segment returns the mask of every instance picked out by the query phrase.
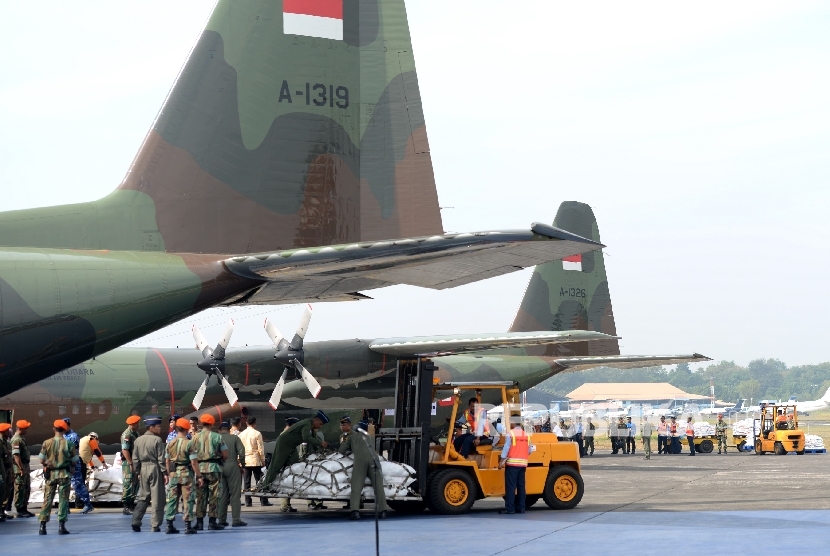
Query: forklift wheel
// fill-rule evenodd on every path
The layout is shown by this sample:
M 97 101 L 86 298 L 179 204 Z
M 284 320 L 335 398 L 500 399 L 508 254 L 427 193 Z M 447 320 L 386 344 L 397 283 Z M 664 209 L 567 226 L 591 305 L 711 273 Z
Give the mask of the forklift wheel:
M 774 453 L 777 455 L 785 455 L 787 452 L 784 448 L 782 443 L 780 442 L 775 442 L 774 447 Z
M 800 450 L 802 451 L 797 451 L 796 454 L 799 455 L 804 455 L 805 451 L 806 450 Z
M 584 483 L 579 473 L 569 466 L 561 465 L 550 468 L 544 488 L 543 497 L 546 504 L 552 509 L 560 510 L 563 509 L 572 509 L 578 505 L 584 493 Z
M 422 500 L 418 501 L 404 501 L 388 500 L 387 505 L 396 512 L 404 514 L 414 514 L 423 512 L 426 507 L 426 502 Z
M 540 495 L 526 495 L 525 504 L 525 508 L 529 508 L 533 506 L 540 499 Z
M 430 509 L 440 514 L 449 515 L 454 515 L 466 513 L 470 510 L 476 499 L 477 488 L 470 474 L 460 469 L 446 469 L 435 473 L 427 487 L 430 499 Z
M 765 452 L 761 450 L 761 442 L 760 440 L 756 440 L 755 445 L 755 451 L 757 455 L 761 455 L 765 454 Z

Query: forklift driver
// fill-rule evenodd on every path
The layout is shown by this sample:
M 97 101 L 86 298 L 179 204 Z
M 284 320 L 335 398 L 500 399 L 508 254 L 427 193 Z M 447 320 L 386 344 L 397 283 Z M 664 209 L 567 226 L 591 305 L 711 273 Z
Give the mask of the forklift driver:
M 489 424 L 486 419 L 484 410 L 478 407 L 478 401 L 476 397 L 468 399 L 468 409 L 466 410 L 462 419 L 466 424 L 468 432 L 457 437 L 454 441 L 454 448 L 459 452 L 462 457 L 467 458 L 473 446 L 488 445 L 492 444 L 492 438 L 489 437 Z M 477 426 L 480 420 L 483 422 L 483 436 L 477 436 Z

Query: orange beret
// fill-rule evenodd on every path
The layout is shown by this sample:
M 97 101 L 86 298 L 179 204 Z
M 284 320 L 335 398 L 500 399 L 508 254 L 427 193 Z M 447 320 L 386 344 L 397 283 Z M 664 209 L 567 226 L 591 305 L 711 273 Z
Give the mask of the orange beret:
M 208 414 L 202 414 L 199 418 L 200 422 L 204 424 L 211 425 L 211 426 L 215 424 L 215 418 L 212 416 Z
M 12 426 L 8 423 L 0 423 L 0 432 L 4 432 L 10 429 L 11 427 Z
M 178 427 L 186 430 L 190 428 L 190 422 L 188 419 L 184 418 L 180 418 L 176 420 L 175 425 Z
M 16 423 L 17 428 L 21 429 L 25 429 L 31 427 L 31 423 L 25 420 L 18 420 Z
M 53 427 L 62 430 L 67 430 L 67 426 L 66 422 L 61 419 L 60 419 L 53 421 Z
M 126 419 L 126 423 L 129 425 L 135 424 L 139 423 L 141 419 L 140 417 L 136 415 L 132 415 Z

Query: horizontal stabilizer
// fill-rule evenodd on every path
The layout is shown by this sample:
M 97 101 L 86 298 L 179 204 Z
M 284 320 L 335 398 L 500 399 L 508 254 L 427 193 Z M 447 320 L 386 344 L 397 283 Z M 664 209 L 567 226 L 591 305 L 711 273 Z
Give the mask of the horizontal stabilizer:
M 652 366 L 667 365 L 683 363 L 696 363 L 710 361 L 712 359 L 697 353 L 689 355 L 664 355 L 642 356 L 626 356 L 620 355 L 588 357 L 565 357 L 555 359 L 555 363 L 560 366 L 566 371 L 583 371 L 600 367 L 606 367 L 623 369 L 640 368 Z
M 445 289 L 505 274 L 538 264 L 600 249 L 602 244 L 544 224 L 534 224 L 530 230 L 494 231 L 345 244 L 319 248 L 298 249 L 233 257 L 224 261 L 227 267 L 237 275 L 260 280 L 265 279 L 286 286 L 285 298 L 316 298 L 401 284 L 437 289 Z
M 375 339 L 368 348 L 376 352 L 396 356 L 435 356 L 452 355 L 467 352 L 506 348 L 517 348 L 554 343 L 614 339 L 614 337 L 599 332 L 576 330 L 570 331 L 506 332 L 499 333 L 401 338 Z

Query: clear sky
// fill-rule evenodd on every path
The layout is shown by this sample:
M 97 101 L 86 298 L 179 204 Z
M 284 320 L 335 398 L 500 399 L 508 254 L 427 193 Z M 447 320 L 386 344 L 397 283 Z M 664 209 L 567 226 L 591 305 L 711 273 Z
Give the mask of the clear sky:
M 532 221 L 551 221 L 561 200 L 579 200 L 593 205 L 606 248 L 609 281 L 623 354 L 699 353 L 744 364 L 758 357 L 778 357 L 790 365 L 830 361 L 827 337 L 830 303 L 827 294 L 830 180 L 830 3 L 804 2 L 524 2 L 417 0 L 407 6 L 440 202 L 447 231 L 527 227 Z M 142 2 L 0 3 L 0 44 L 5 55 L 0 83 L 0 178 L 4 210 L 86 201 L 104 196 L 120 182 L 209 13 L 211 2 L 146 0 Z M 375 301 L 316 305 L 308 340 L 502 331 L 509 327 L 530 274 L 526 271 L 443 292 L 401 286 L 369 292 Z M 238 320 L 232 345 L 268 343 L 261 321 L 269 315 L 286 334 L 295 329 L 301 306 L 214 309 L 134 343 L 154 346 L 191 345 L 190 324 L 196 321 L 213 343 L 230 315 Z

